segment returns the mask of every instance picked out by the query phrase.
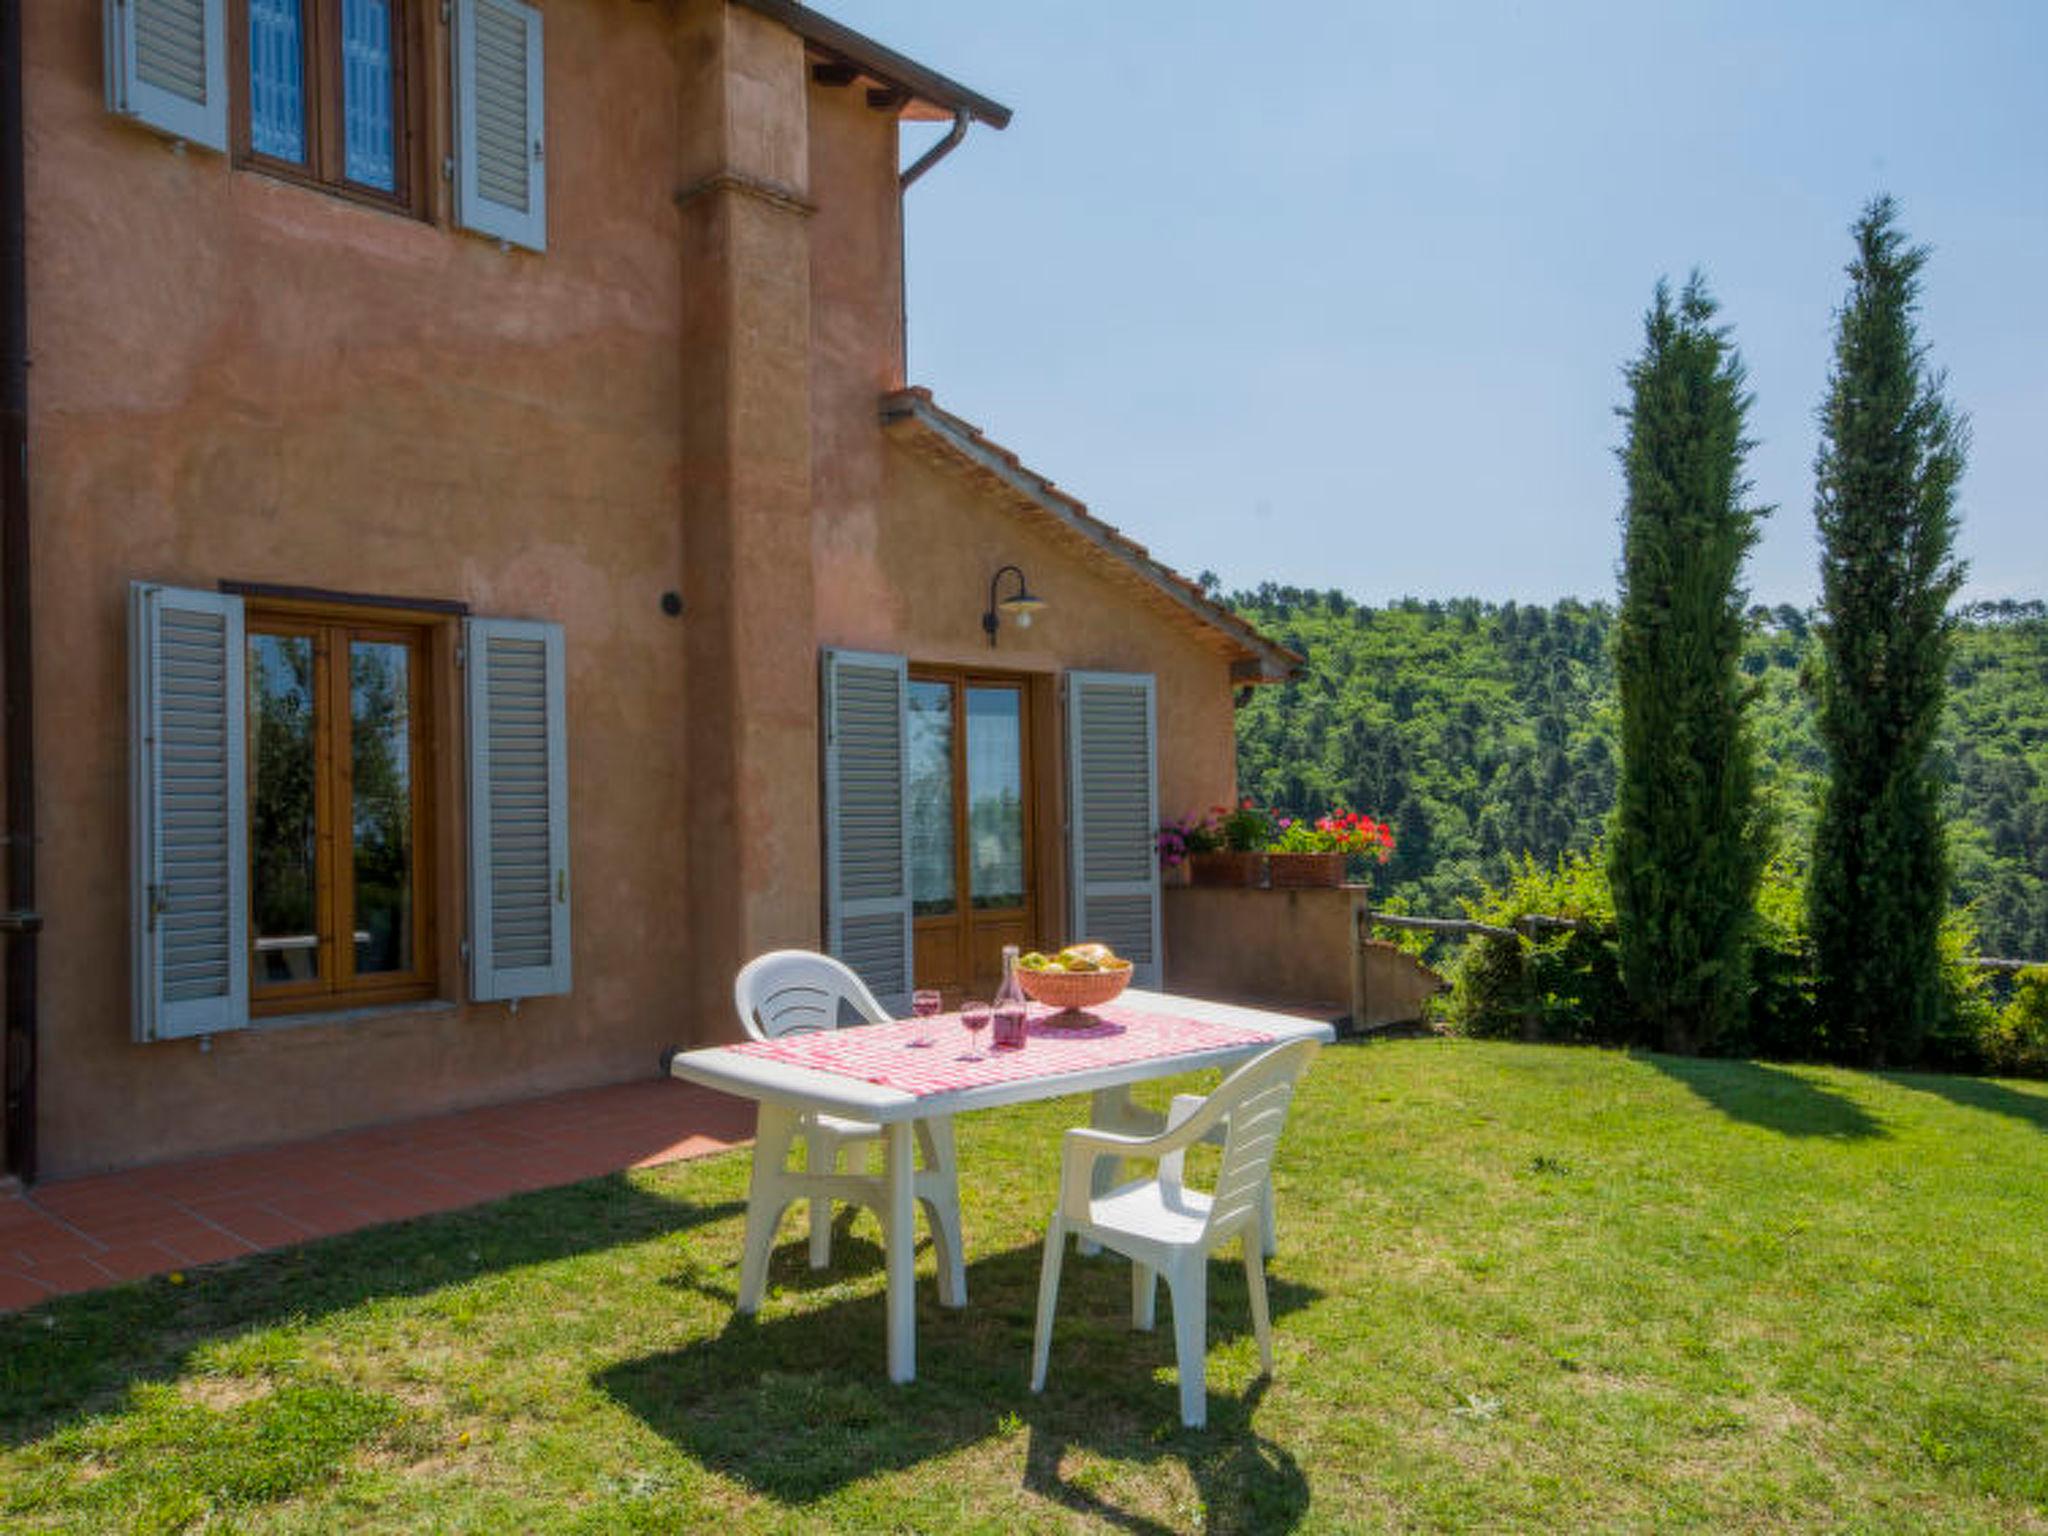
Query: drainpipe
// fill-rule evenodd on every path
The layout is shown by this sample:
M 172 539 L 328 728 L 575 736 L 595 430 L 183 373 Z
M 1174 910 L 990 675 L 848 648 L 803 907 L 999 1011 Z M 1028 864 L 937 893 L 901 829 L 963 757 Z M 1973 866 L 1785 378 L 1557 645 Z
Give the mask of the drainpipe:
M 4 1049 L 4 1171 L 28 1185 L 36 1176 L 37 937 L 42 921 L 35 909 L 35 841 L 27 430 L 28 362 L 21 0 L 0 0 L 0 729 L 4 729 L 5 813 L 4 891 L 0 891 L 0 928 L 5 944 Z
M 907 383 L 908 365 L 907 246 L 903 221 L 904 193 L 943 158 L 957 148 L 967 135 L 971 119 L 966 109 L 956 109 L 951 127 L 947 134 L 899 174 L 898 220 L 900 356 L 895 384 Z
M 959 145 L 966 137 L 970 124 L 970 115 L 966 110 L 955 110 L 952 127 L 945 136 L 909 167 L 899 174 L 899 191 L 905 191 Z

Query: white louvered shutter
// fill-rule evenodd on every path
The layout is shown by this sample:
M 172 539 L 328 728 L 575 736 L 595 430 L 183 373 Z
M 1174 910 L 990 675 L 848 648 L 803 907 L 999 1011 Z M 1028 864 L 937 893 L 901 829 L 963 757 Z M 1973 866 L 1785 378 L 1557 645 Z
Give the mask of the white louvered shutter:
M 1155 989 L 1161 980 L 1160 897 L 1156 842 L 1157 814 L 1154 679 L 1149 675 L 1072 672 L 1067 679 L 1069 833 L 1073 924 L 1070 942 L 1101 941 L 1134 963 L 1133 983 Z
M 464 227 L 537 252 L 546 248 L 542 15 L 535 7 L 517 0 L 455 0 L 454 37 L 457 220 Z
M 136 120 L 173 137 L 223 152 L 227 149 L 226 0 L 102 0 L 105 91 L 108 111 Z
M 907 664 L 902 656 L 829 650 L 823 657 L 827 949 L 857 972 L 882 1005 L 898 1016 L 907 1013 L 912 984 L 913 954 L 907 786 Z
M 468 719 L 471 995 L 481 1002 L 567 993 L 571 982 L 568 829 L 563 630 L 553 623 L 475 618 L 465 622 Z
M 131 896 L 135 1039 L 148 1041 L 203 1035 L 246 1027 L 249 1014 L 245 641 L 242 604 L 238 597 L 135 583 L 130 592 Z

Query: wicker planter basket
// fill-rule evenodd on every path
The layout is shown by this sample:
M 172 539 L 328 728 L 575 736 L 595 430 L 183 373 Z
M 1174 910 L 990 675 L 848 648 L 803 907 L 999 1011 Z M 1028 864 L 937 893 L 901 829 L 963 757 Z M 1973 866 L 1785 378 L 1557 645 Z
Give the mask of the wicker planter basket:
M 1319 888 L 1335 887 L 1343 885 L 1346 857 L 1340 852 L 1276 852 L 1267 855 L 1271 886 L 1276 889 L 1287 888 Z
M 1221 886 L 1252 887 L 1264 884 L 1267 854 L 1254 852 L 1212 851 L 1193 854 L 1189 860 L 1190 883 L 1200 886 Z
M 1117 967 L 1094 972 L 1040 972 L 1019 967 L 1015 973 L 1028 996 L 1045 1005 L 1061 1009 L 1078 1010 L 1096 1007 L 1111 1001 L 1126 988 L 1132 973 L 1132 966 L 1127 962 Z

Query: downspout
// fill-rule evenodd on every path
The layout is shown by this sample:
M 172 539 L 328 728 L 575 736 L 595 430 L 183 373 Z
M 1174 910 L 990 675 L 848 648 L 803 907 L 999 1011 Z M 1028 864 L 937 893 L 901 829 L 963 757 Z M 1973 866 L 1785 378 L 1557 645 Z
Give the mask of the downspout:
M 946 135 L 910 166 L 901 172 L 899 178 L 899 191 L 905 191 L 959 145 L 966 137 L 970 124 L 970 114 L 964 109 L 956 109 L 952 126 Z
M 899 175 L 898 222 L 898 252 L 900 355 L 895 384 L 899 386 L 908 382 L 907 242 L 903 218 L 904 195 L 912 185 L 961 144 L 968 132 L 971 119 L 967 109 L 955 109 L 951 130 Z
M 5 946 L 4 1051 L 4 1171 L 29 1184 L 36 1176 L 37 937 L 42 921 L 35 909 L 35 836 L 27 428 L 28 366 L 24 130 L 21 0 L 0 0 L 0 611 L 0 729 L 4 729 L 5 813 L 5 885 L 0 894 L 0 926 Z

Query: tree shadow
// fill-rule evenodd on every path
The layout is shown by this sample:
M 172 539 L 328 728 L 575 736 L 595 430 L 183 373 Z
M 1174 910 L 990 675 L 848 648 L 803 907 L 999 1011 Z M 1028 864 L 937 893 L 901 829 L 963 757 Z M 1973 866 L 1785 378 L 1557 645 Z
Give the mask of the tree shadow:
M 1177 1462 L 1187 1468 L 1214 1528 L 1284 1530 L 1298 1523 L 1310 1504 L 1306 1476 L 1287 1451 L 1258 1437 L 1251 1426 L 1264 1386 L 1237 1397 L 1211 1386 L 1208 1428 L 1191 1432 L 1180 1425 L 1177 1390 L 1165 1378 L 1174 1363 L 1169 1299 L 1162 1288 L 1159 1327 L 1146 1334 L 1130 1330 L 1128 1263 L 1109 1255 L 1066 1262 L 1047 1391 L 1034 1396 L 1027 1385 L 1041 1248 L 1034 1243 L 979 1260 L 968 1267 L 969 1307 L 957 1311 L 938 1306 L 928 1265 L 917 1286 L 918 1379 L 908 1386 L 888 1383 L 884 1369 L 885 1295 L 879 1290 L 761 1320 L 735 1316 L 721 1334 L 613 1365 L 594 1376 L 596 1386 L 693 1459 L 788 1507 L 809 1504 L 873 1474 L 904 1470 L 977 1443 L 1026 1434 L 1024 1486 L 1101 1522 L 1145 1533 L 1169 1528 L 1063 1473 L 1069 1449 L 1145 1466 Z M 1208 1335 L 1211 1352 L 1249 1333 L 1249 1303 L 1239 1265 L 1219 1260 L 1211 1268 Z M 816 1285 L 800 1243 L 782 1245 L 771 1260 L 770 1293 Z M 1317 1299 L 1317 1290 L 1269 1273 L 1268 1292 L 1276 1319 Z M 844 1257 L 864 1264 L 873 1245 L 855 1241 Z M 837 1238 L 831 1277 L 845 1281 Z M 685 1277 L 679 1282 L 710 1293 L 715 1289 Z
M 1881 1078 L 1902 1087 L 1931 1094 L 1958 1106 L 1992 1113 L 2029 1123 L 2044 1132 L 2048 1132 L 2048 1092 L 2028 1093 L 1996 1081 L 1980 1078 L 1920 1073 L 1882 1073 Z
M 1849 1140 L 1878 1138 L 1889 1135 L 1883 1124 L 1846 1094 L 1783 1067 L 1761 1062 L 1677 1057 L 1637 1051 L 1632 1055 L 1676 1082 L 1731 1119 L 1763 1128 L 1787 1137 Z
M 23 1445 L 93 1414 L 117 1408 L 133 1386 L 179 1378 L 193 1353 L 213 1342 L 285 1323 L 301 1324 L 375 1300 L 418 1296 L 494 1273 L 573 1257 L 737 1217 L 746 1209 L 741 1199 L 700 1206 L 641 1188 L 621 1173 L 573 1185 L 523 1194 L 461 1211 L 434 1214 L 257 1254 L 195 1273 L 181 1286 L 162 1276 L 112 1289 L 61 1297 L 0 1318 L 0 1444 Z

